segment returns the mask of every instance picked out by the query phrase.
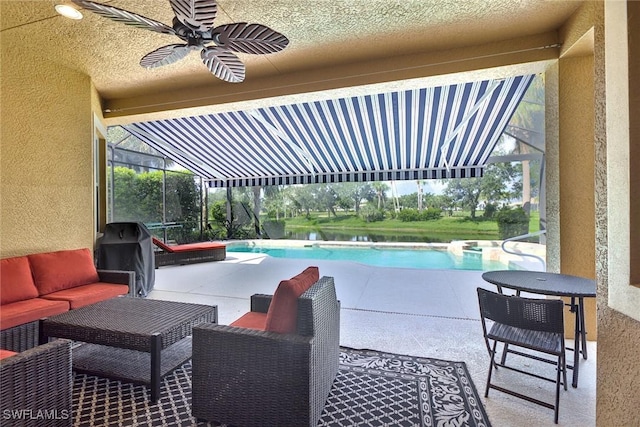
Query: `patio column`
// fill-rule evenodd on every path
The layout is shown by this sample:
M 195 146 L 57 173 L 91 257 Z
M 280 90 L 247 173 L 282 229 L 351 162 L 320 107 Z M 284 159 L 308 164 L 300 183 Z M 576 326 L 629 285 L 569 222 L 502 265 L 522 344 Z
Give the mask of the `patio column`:
M 571 32 L 567 31 L 558 65 L 552 66 L 548 75 L 551 91 L 547 100 L 554 122 L 547 117 L 547 150 L 548 158 L 547 189 L 549 195 L 547 209 L 549 227 L 547 260 L 549 270 L 588 278 L 595 279 L 595 202 L 594 198 L 595 180 L 595 116 L 593 30 L 591 21 L 582 28 L 573 28 Z M 596 299 L 587 299 L 585 303 L 587 336 L 589 340 L 596 340 Z M 567 337 L 573 332 L 573 316 L 565 316 Z
M 594 187 L 595 183 L 594 168 L 594 120 L 595 116 L 594 105 L 593 55 L 580 57 L 561 59 L 559 64 L 560 78 L 559 90 L 560 108 L 560 182 L 560 270 L 564 273 L 595 279 L 595 216 Z M 587 299 L 586 304 L 588 339 L 596 339 L 596 308 L 595 299 Z M 573 331 L 573 322 L 566 322 L 569 331 Z

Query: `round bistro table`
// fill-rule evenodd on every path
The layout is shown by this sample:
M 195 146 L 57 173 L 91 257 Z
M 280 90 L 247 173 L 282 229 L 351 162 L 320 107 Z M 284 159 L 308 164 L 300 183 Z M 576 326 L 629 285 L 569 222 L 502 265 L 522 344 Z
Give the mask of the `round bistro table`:
M 574 347 L 574 365 L 566 367 L 573 369 L 572 387 L 577 387 L 579 370 L 579 354 L 582 353 L 584 359 L 587 360 L 587 352 L 584 307 L 584 298 L 596 298 L 596 285 L 594 280 L 576 276 L 564 274 L 545 272 L 510 270 L 486 271 L 482 276 L 484 280 L 497 286 L 498 292 L 502 293 L 502 287 L 515 290 L 517 296 L 522 292 L 527 292 L 537 294 L 570 298 L 570 311 L 575 314 Z

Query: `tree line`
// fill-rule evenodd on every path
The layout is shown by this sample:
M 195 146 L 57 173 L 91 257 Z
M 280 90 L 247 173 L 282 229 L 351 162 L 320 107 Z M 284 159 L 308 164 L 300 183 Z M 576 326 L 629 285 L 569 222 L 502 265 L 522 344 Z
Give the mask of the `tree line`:
M 416 192 L 397 196 L 388 182 L 359 182 L 263 187 L 260 192 L 250 188 L 232 188 L 232 218 L 227 217 L 227 191 L 212 192 L 206 206 L 202 200 L 199 179 L 189 172 L 156 171 L 138 172 L 126 167 L 115 167 L 113 171 L 113 221 L 139 221 L 149 224 L 168 222 L 178 222 L 182 227 L 169 230 L 171 238 L 182 243 L 207 238 L 245 238 L 256 237 L 260 231 L 256 217 L 273 221 L 304 215 L 310 217 L 312 213 L 324 212 L 328 218 L 337 218 L 341 215 L 356 215 L 368 222 L 397 218 L 402 221 L 415 221 L 434 220 L 458 210 L 468 211 L 471 219 L 476 219 L 478 210 L 482 207 L 484 218 L 490 219 L 500 209 L 522 193 L 522 169 L 518 163 L 489 164 L 482 178 L 451 179 L 442 181 L 445 186 L 441 195 L 423 192 L 424 181 L 416 181 Z M 163 199 L 163 178 L 166 193 Z
M 424 181 L 416 181 L 416 193 L 396 196 L 387 182 L 357 182 L 287 186 L 275 186 L 263 188 L 261 205 L 264 213 L 270 218 L 277 219 L 302 215 L 308 215 L 312 212 L 325 212 L 330 217 L 338 217 L 338 211 L 355 214 L 367 219 L 378 213 L 386 217 L 394 217 L 404 209 L 415 209 L 419 212 L 430 209 L 438 209 L 447 214 L 459 209 L 470 212 L 471 219 L 475 219 L 479 206 L 485 207 L 489 205 L 499 206 L 507 204 L 521 195 L 522 189 L 522 169 L 519 163 L 497 163 L 488 165 L 483 178 L 471 178 L 443 180 L 445 187 L 442 195 L 422 192 Z M 253 203 L 253 193 L 234 188 L 237 200 Z

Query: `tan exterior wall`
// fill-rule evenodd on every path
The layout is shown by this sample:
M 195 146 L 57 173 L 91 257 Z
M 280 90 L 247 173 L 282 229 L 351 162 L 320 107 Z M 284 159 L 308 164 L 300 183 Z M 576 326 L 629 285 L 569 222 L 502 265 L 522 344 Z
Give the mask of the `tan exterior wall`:
M 594 128 L 593 55 L 580 57 L 561 59 L 559 63 L 560 141 L 559 178 L 560 194 L 561 268 L 562 272 L 595 279 L 595 224 L 594 201 Z M 565 240 L 571 244 L 562 245 Z
M 581 6 L 560 31 L 563 42 L 560 59 L 545 71 L 546 120 L 546 160 L 547 270 L 595 279 L 594 132 L 594 67 L 593 26 L 596 3 L 591 2 Z M 585 299 L 586 328 L 588 340 L 597 340 L 596 299 Z M 567 309 L 565 316 L 565 331 L 568 338 L 573 336 L 575 316 Z
M 639 142 L 629 140 L 628 134 L 630 119 L 640 116 L 640 105 L 628 105 L 628 81 L 639 76 L 632 76 L 615 67 L 627 65 L 623 57 L 627 56 L 629 61 L 640 61 L 639 57 L 624 52 L 626 45 L 627 20 L 621 13 L 627 5 L 623 2 L 606 2 L 606 43 L 605 38 L 604 14 L 597 17 L 595 34 L 596 152 L 595 172 L 596 176 L 596 257 L 598 293 L 598 341 L 596 422 L 598 426 L 640 426 L 640 354 L 638 347 L 640 340 L 640 322 L 632 317 L 639 318 L 638 289 L 629 283 L 630 235 L 627 227 L 629 211 L 620 207 L 629 204 L 629 198 L 638 197 L 639 189 L 631 187 L 628 174 L 630 145 L 637 150 Z M 636 20 L 640 13 L 640 3 L 628 2 L 635 10 Z M 636 34 L 640 31 L 637 23 L 631 27 Z
M 637 210 L 640 185 L 640 171 L 637 160 L 640 137 L 637 116 L 640 105 L 637 77 L 640 73 L 640 61 L 638 57 L 638 44 L 640 40 L 638 21 L 640 14 L 640 2 L 609 4 L 607 22 L 616 22 L 606 27 L 606 105 L 606 133 L 607 137 L 606 152 L 606 163 L 608 227 L 608 260 L 610 264 L 608 274 L 609 285 L 607 302 L 609 306 L 635 319 L 640 322 L 640 287 L 632 286 L 638 283 L 633 275 L 638 268 L 640 240 L 638 229 L 640 225 L 640 215 Z
M 90 78 L 45 58 L 39 58 L 25 41 L 29 36 L 28 31 L 17 28 L 3 32 L 1 43 L 2 74 L 0 91 L 1 95 L 0 198 L 0 258 L 39 252 L 82 247 L 94 248 L 92 171 L 93 167 L 91 138 L 92 133 L 91 86 Z
M 569 57 L 561 58 L 559 62 L 559 171 L 560 269 L 562 273 L 595 279 L 595 220 L 594 187 L 594 63 L 593 53 L 587 56 Z M 596 300 L 592 298 L 585 300 L 585 306 L 587 337 L 591 340 L 596 339 Z M 565 330 L 570 337 L 574 328 L 574 316 L 567 312 L 565 318 Z

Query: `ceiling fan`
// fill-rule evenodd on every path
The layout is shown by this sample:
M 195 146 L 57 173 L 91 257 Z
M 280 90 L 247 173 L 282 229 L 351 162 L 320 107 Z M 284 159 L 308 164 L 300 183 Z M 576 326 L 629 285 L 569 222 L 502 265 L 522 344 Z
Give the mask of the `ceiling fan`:
M 217 5 L 215 0 L 169 0 L 175 16 L 171 26 L 119 8 L 86 0 L 73 0 L 74 3 L 101 16 L 129 25 L 160 33 L 175 35 L 185 43 L 163 46 L 145 55 L 140 61 L 140 65 L 146 68 L 153 68 L 174 63 L 183 58 L 192 50 L 199 50 L 203 62 L 210 72 L 220 79 L 229 82 L 238 83 L 245 79 L 245 66 L 233 52 L 253 54 L 267 54 L 282 51 L 290 42 L 285 36 L 261 24 L 235 23 L 214 27 L 213 22 L 217 13 Z

